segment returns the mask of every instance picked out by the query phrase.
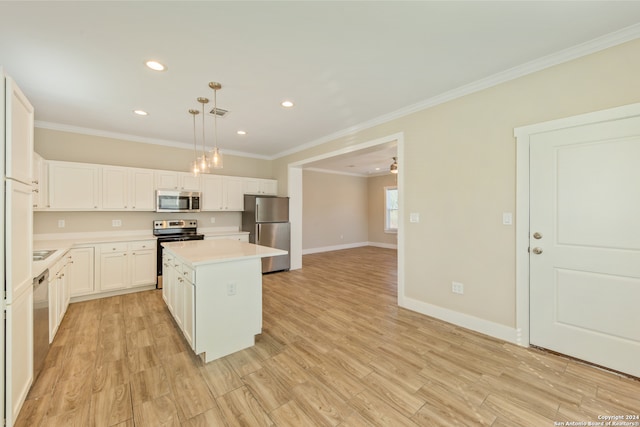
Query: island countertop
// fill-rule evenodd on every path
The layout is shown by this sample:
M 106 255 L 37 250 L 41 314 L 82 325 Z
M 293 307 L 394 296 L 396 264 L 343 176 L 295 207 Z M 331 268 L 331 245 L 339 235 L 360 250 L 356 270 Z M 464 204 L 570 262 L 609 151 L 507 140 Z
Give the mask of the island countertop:
M 218 240 L 198 240 L 162 243 L 161 245 L 183 261 L 190 264 L 195 267 L 202 265 L 228 262 L 254 258 L 260 258 L 287 254 L 287 251 L 230 239 L 222 239 Z

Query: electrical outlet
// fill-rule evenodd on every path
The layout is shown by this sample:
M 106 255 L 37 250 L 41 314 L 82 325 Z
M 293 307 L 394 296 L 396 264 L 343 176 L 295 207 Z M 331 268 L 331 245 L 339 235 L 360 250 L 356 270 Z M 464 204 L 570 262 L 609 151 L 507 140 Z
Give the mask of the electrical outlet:
M 112 226 L 115 227 L 120 227 L 122 224 L 121 220 L 117 219 L 113 219 L 115 220 L 112 220 Z
M 464 285 L 461 283 L 457 282 L 453 281 L 455 282 L 452 282 L 452 292 L 458 294 L 464 294 Z
M 215 223 L 216 221 L 215 217 L 210 217 L 210 223 Z
M 227 285 L 227 294 L 228 296 L 232 296 L 237 294 L 237 283 L 235 282 L 229 282 Z
M 65 220 L 63 219 L 59 219 L 58 222 L 58 228 L 65 228 Z

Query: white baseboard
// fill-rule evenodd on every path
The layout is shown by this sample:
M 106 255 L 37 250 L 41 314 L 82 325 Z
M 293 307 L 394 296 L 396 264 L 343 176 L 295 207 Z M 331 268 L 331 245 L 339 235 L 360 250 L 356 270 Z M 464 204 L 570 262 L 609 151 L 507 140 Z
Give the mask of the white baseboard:
M 516 344 L 522 345 L 519 338 L 519 334 L 516 328 L 510 327 L 473 316 L 430 304 L 410 298 L 405 296 L 402 300 L 402 307 L 437 319 L 499 339 Z
M 392 244 L 376 242 L 368 242 L 368 245 L 371 246 L 389 249 L 396 249 L 397 251 L 397 244 Z
M 322 247 L 303 249 L 302 252 L 303 255 L 325 252 L 354 248 L 367 246 L 371 246 L 390 249 L 397 249 L 397 244 L 391 244 L 372 242 L 359 242 L 348 244 L 338 245 Z
M 370 244 L 367 242 L 360 242 L 348 244 L 338 245 L 322 247 L 303 249 L 302 254 L 304 255 L 316 253 L 326 252 L 339 250 L 355 248 L 360 247 L 367 246 Z

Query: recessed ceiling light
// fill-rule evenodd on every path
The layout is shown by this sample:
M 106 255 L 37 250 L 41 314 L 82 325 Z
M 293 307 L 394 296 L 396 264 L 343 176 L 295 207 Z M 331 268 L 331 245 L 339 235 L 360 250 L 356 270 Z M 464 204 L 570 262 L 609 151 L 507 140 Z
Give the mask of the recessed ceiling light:
M 290 108 L 294 106 L 294 103 L 292 101 L 286 100 L 282 102 L 281 105 L 286 108 Z
M 133 113 L 140 116 L 146 116 L 149 114 L 146 111 L 142 110 L 133 110 Z
M 149 68 L 155 71 L 164 71 L 168 68 L 166 66 L 159 62 L 154 60 L 150 60 L 145 62 L 145 65 Z
M 242 130 L 238 130 L 237 133 L 239 135 L 246 135 L 247 133 L 246 131 Z

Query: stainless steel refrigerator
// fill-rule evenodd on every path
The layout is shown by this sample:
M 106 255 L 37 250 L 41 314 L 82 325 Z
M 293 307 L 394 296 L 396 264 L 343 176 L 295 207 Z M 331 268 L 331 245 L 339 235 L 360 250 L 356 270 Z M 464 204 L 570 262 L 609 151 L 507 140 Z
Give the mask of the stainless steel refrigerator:
M 249 232 L 249 242 L 260 245 L 290 251 L 289 197 L 250 195 L 244 195 L 244 210 L 242 216 L 242 230 Z M 290 257 L 288 253 L 284 255 L 262 258 L 262 272 L 265 273 L 290 269 Z

